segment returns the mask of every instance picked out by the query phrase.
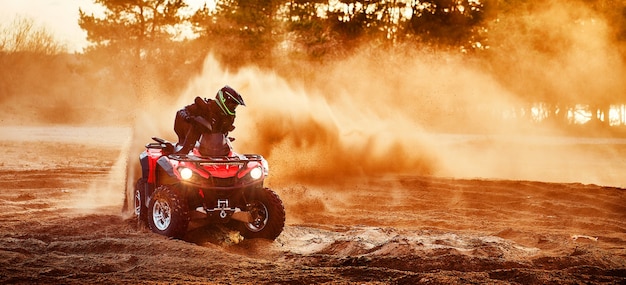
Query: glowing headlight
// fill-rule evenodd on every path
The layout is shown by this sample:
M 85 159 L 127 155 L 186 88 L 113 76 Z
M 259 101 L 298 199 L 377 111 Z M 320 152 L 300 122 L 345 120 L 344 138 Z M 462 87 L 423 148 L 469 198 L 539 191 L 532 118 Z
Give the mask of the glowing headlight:
M 187 180 L 191 178 L 193 174 L 192 170 L 188 168 L 181 168 L 180 170 L 179 168 L 180 175 L 182 179 Z
M 254 179 L 258 179 L 262 177 L 263 173 L 262 169 L 260 167 L 256 167 L 250 171 L 250 176 Z

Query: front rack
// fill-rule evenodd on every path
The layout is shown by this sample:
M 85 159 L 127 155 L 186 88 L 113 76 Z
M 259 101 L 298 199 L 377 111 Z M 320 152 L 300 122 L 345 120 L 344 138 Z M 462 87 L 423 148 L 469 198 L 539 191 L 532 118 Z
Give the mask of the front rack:
M 240 162 L 240 163 L 253 161 L 260 162 L 262 161 L 262 156 L 257 154 L 244 154 L 236 156 L 200 156 L 185 154 L 171 154 L 167 157 L 179 161 L 201 163 L 206 163 L 219 164 L 221 163 L 226 164 L 230 164 Z

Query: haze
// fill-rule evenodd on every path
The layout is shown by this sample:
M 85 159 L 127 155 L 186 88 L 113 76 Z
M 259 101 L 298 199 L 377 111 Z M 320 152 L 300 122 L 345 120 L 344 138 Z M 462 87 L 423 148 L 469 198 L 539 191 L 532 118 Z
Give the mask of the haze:
M 230 72 L 209 54 L 199 75 L 190 79 L 186 90 L 179 94 L 146 93 L 153 97 L 136 99 L 126 93 L 116 93 L 116 86 L 106 86 L 112 95 L 104 99 L 76 96 L 65 98 L 71 105 L 92 104 L 93 100 L 102 100 L 111 111 L 101 116 L 112 124 L 120 124 L 120 114 L 129 114 L 126 123 L 134 129 L 133 143 L 128 153 L 132 158 L 153 135 L 174 139 L 172 126 L 175 112 L 198 96 L 213 98 L 220 87 L 228 83 L 244 94 L 247 106 L 238 110 L 237 128 L 231 135 L 237 138 L 236 146 L 240 151 L 264 154 L 270 161 L 274 174 L 274 183 L 297 181 L 338 182 L 346 177 L 390 175 L 429 175 L 465 178 L 489 178 L 592 183 L 622 187 L 624 144 L 622 140 L 601 141 L 558 137 L 560 130 L 550 128 L 548 123 L 539 133 L 530 120 L 521 122 L 519 108 L 531 96 L 539 103 L 543 97 L 559 94 L 585 102 L 599 101 L 624 91 L 625 66 L 618 49 L 611 39 L 611 24 L 591 10 L 565 1 L 551 1 L 539 11 L 512 13 L 506 22 L 492 28 L 494 42 L 502 43 L 501 51 L 489 58 L 426 49 L 374 50 L 364 45 L 354 54 L 337 61 L 316 66 L 318 73 L 299 79 L 301 66 L 294 64 L 291 77 L 250 66 Z M 142 88 L 152 90 L 151 82 L 141 82 Z M 47 1 L 50 6 L 61 7 L 60 1 Z M 550 51 L 542 50 L 549 43 Z

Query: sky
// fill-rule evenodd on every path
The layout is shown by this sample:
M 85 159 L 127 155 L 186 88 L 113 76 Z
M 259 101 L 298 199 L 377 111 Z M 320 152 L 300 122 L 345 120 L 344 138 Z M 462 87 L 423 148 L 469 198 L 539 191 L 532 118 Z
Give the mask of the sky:
M 90 14 L 100 11 L 98 5 L 94 4 L 94 0 L 0 0 L 0 27 L 8 26 L 18 17 L 26 17 L 34 20 L 34 24 L 38 27 L 44 26 L 60 43 L 67 45 L 69 52 L 81 52 L 88 44 L 86 32 L 81 29 L 78 24 L 79 14 L 79 8 Z M 189 5 L 197 6 L 205 0 L 186 0 Z

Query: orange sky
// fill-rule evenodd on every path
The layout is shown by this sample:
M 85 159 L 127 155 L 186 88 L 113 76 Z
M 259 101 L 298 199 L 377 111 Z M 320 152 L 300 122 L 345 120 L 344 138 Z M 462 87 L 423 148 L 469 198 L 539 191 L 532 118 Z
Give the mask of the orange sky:
M 81 51 L 83 47 L 87 45 L 86 34 L 78 25 L 79 8 L 88 11 L 92 11 L 95 7 L 92 0 L 5 0 L 0 3 L 0 25 L 5 26 L 9 25 L 19 16 L 33 19 L 38 27 L 43 26 L 61 42 L 68 46 L 69 51 Z
M 46 27 L 61 43 L 66 44 L 70 52 L 80 52 L 88 43 L 86 39 L 86 33 L 78 26 L 79 8 L 88 13 L 98 13 L 98 6 L 94 4 L 94 0 L 2 0 L 0 3 L 0 28 L 10 25 L 17 16 L 30 18 L 34 20 L 36 25 Z M 206 0 L 186 0 L 189 5 L 198 6 Z

